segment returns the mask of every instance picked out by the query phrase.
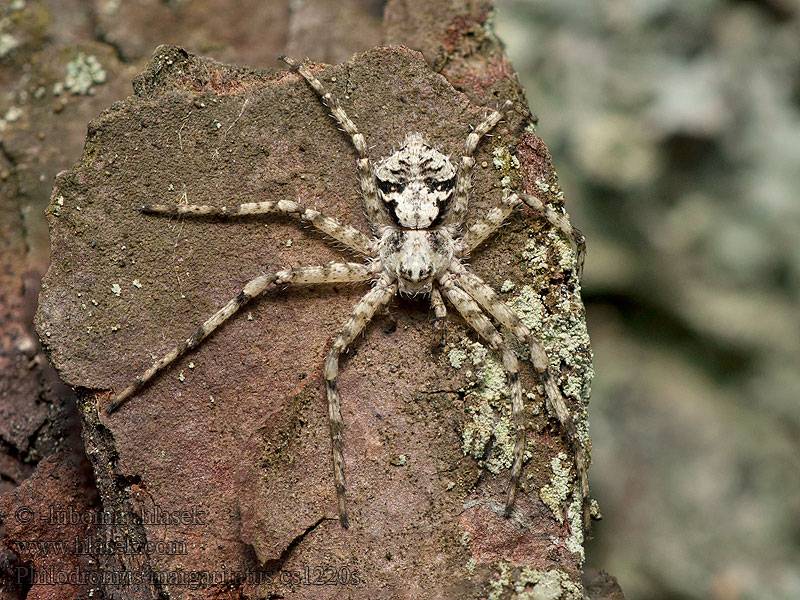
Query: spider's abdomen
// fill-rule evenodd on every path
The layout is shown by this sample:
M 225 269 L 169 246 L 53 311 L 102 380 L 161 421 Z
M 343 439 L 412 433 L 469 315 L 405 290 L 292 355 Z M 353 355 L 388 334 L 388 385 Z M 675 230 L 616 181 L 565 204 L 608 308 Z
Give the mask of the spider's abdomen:
M 381 239 L 379 252 L 385 270 L 392 276 L 397 278 L 401 291 L 414 294 L 430 292 L 434 279 L 446 271 L 453 256 L 453 240 L 447 230 L 396 230 L 388 228 Z
M 397 225 L 403 227 L 411 229 L 428 229 L 437 222 L 444 203 L 449 197 L 449 191 L 443 191 L 429 190 L 427 184 L 423 181 L 413 181 L 403 185 L 402 191 L 398 193 L 386 193 L 382 195 L 389 208 L 390 214 Z
M 394 224 L 403 228 L 420 230 L 438 227 L 445 214 L 448 204 L 454 193 L 457 172 L 448 157 L 425 142 L 420 134 L 408 134 L 400 149 L 377 164 L 374 172 L 378 198 L 385 206 Z

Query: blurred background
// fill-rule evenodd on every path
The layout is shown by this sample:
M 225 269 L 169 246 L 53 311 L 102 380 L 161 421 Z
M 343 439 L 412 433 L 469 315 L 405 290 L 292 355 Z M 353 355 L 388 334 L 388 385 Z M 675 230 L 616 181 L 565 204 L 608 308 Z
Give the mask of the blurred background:
M 795 0 L 621 0 L 597 2 L 570 0 L 497 0 L 495 24 L 540 120 L 537 131 L 551 149 L 573 223 L 586 233 L 588 250 L 583 289 L 596 367 L 590 412 L 594 448 L 590 480 L 604 516 L 588 549 L 588 563 L 615 574 L 628 599 L 800 599 L 800 4 Z

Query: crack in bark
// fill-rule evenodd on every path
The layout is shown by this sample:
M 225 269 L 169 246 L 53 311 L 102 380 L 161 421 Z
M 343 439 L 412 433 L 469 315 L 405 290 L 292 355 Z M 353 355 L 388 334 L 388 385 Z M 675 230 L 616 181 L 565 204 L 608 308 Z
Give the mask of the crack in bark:
M 283 566 L 297 546 L 314 530 L 323 522 L 327 520 L 332 520 L 338 521 L 338 518 L 332 519 L 330 517 L 322 516 L 294 538 L 281 553 L 278 558 L 269 560 L 264 564 L 265 571 L 269 573 L 275 573 L 281 570 Z

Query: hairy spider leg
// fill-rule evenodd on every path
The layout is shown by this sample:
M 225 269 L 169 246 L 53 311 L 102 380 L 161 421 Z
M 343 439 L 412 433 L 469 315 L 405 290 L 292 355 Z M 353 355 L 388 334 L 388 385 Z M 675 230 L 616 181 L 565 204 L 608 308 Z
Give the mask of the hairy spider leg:
M 458 243 L 455 252 L 456 257 L 467 255 L 484 241 L 501 226 L 513 211 L 525 204 L 555 227 L 569 240 L 576 258 L 576 270 L 579 280 L 582 275 L 585 256 L 585 237 L 577 228 L 573 227 L 565 215 L 560 214 L 548 205 L 544 204 L 540 198 L 530 194 L 518 192 L 503 198 L 501 206 L 492 208 L 484 218 L 471 225 Z
M 498 111 L 493 111 L 472 131 L 467 135 L 460 164 L 460 168 L 457 178 L 456 189 L 450 209 L 446 219 L 446 225 L 459 226 L 463 223 L 467 213 L 470 193 L 472 185 L 472 175 L 475 161 L 473 155 L 481 138 L 495 127 L 514 104 L 511 100 L 507 100 Z
M 470 225 L 458 241 L 454 250 L 454 255 L 459 258 L 468 255 L 503 225 L 507 218 L 521 205 L 521 201 L 514 195 L 509 196 L 504 196 L 500 205 L 490 209 L 483 218 Z
M 312 266 L 286 269 L 262 275 L 250 280 L 233 299 L 208 319 L 189 337 L 180 344 L 174 347 L 143 373 L 135 378 L 134 383 L 118 394 L 106 408 L 107 416 L 112 413 L 156 375 L 167 367 L 186 352 L 197 347 L 203 340 L 238 311 L 252 299 L 267 289 L 271 284 L 280 285 L 292 283 L 299 284 L 318 284 L 366 281 L 374 278 L 374 273 L 370 267 L 359 263 L 330 263 L 322 266 Z
M 544 387 L 551 413 L 555 415 L 570 444 L 581 490 L 584 513 L 584 526 L 589 527 L 590 511 L 590 500 L 586 461 L 583 448 L 572 415 L 569 410 L 565 399 L 550 370 L 546 353 L 543 346 L 516 314 L 497 294 L 492 288 L 476 275 L 468 271 L 454 260 L 455 282 L 468 293 L 472 298 L 501 324 L 508 329 L 519 342 L 528 345 L 531 363 L 540 382 Z M 519 479 L 524 448 L 515 448 L 512 478 Z
M 506 517 L 510 516 L 515 499 L 522 465 L 522 458 L 525 446 L 526 427 L 519 375 L 519 362 L 513 351 L 508 347 L 503 338 L 473 298 L 464 290 L 457 286 L 448 273 L 438 279 L 444 295 L 474 330 L 485 339 L 491 348 L 501 354 L 504 368 L 507 374 L 512 403 L 512 409 L 515 431 L 514 457 L 504 513 Z
M 346 494 L 343 449 L 343 423 L 338 385 L 339 359 L 340 355 L 364 329 L 377 311 L 389 302 L 398 289 L 397 283 L 390 283 L 385 276 L 378 284 L 357 303 L 352 313 L 333 342 L 325 360 L 324 367 L 325 386 L 327 397 L 335 484 L 337 495 L 340 523 L 345 530 L 350 526 L 346 503 Z
M 247 203 L 222 207 L 195 204 L 167 205 L 146 204 L 140 208 L 141 212 L 169 215 L 218 216 L 228 216 L 274 214 L 285 214 L 295 216 L 302 221 L 310 224 L 322 232 L 356 252 L 367 255 L 374 255 L 374 243 L 358 230 L 351 226 L 342 224 L 335 219 L 315 210 L 307 208 L 293 201 L 285 200 Z
M 578 278 L 581 279 L 585 258 L 585 237 L 578 229 L 573 227 L 565 215 L 558 213 L 551 207 L 543 203 L 541 199 L 536 196 L 522 192 L 518 192 L 518 195 L 527 206 L 541 215 L 549 222 L 566 236 L 570 243 L 576 256 L 577 272 Z
M 332 115 L 350 137 L 359 157 L 357 162 L 364 209 L 371 226 L 375 232 L 379 227 L 388 223 L 388 216 L 378 198 L 377 189 L 371 164 L 367 154 L 367 145 L 364 137 L 336 99 L 309 69 L 305 62 L 299 63 L 286 55 L 278 58 L 298 72 L 305 79 L 318 95 L 323 103 L 330 108 Z
M 436 333 L 433 346 L 436 350 L 444 345 L 446 317 L 447 313 L 445 305 L 440 291 L 437 287 L 433 287 L 431 291 L 430 301 L 433 309 L 435 318 L 434 327 Z

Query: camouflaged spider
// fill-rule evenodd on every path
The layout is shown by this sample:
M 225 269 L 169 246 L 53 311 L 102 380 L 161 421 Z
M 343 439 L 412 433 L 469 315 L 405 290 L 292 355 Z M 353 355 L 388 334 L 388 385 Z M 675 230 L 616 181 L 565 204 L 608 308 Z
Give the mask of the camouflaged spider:
M 341 526 L 348 528 L 343 453 L 343 426 L 337 381 L 340 355 L 364 329 L 373 316 L 398 293 L 429 296 L 439 329 L 446 315 L 445 298 L 465 320 L 502 358 L 512 399 L 515 434 L 513 461 L 504 514 L 510 516 L 522 467 L 526 431 L 518 359 L 487 314 L 529 348 L 532 366 L 545 390 L 548 403 L 570 440 L 584 504 L 584 518 L 588 521 L 589 490 L 584 452 L 563 396 L 549 370 L 546 351 L 524 323 L 492 289 L 462 263 L 463 258 L 500 227 L 512 212 L 525 204 L 567 236 L 575 249 L 578 275 L 583 267 L 584 237 L 565 218 L 532 194 L 510 193 L 482 219 L 459 235 L 468 207 L 474 161 L 473 154 L 481 138 L 495 127 L 514 103 L 508 101 L 497 111 L 493 111 L 467 135 L 458 169 L 448 157 L 429 145 L 419 133 L 408 133 L 399 150 L 371 165 L 364 137 L 333 96 L 306 66 L 286 57 L 280 58 L 307 81 L 349 136 L 359 156 L 357 164 L 365 212 L 375 234 L 371 239 L 356 229 L 292 201 L 265 201 L 222 207 L 203 205 L 144 205 L 141 212 L 163 215 L 251 215 L 273 213 L 293 215 L 369 259 L 366 263 L 341 263 L 286 269 L 256 277 L 193 334 L 162 357 L 112 400 L 105 411 L 110 414 L 183 353 L 198 346 L 204 339 L 252 299 L 272 285 L 350 282 L 372 282 L 372 288 L 358 303 L 333 342 L 324 364 L 334 471 Z

